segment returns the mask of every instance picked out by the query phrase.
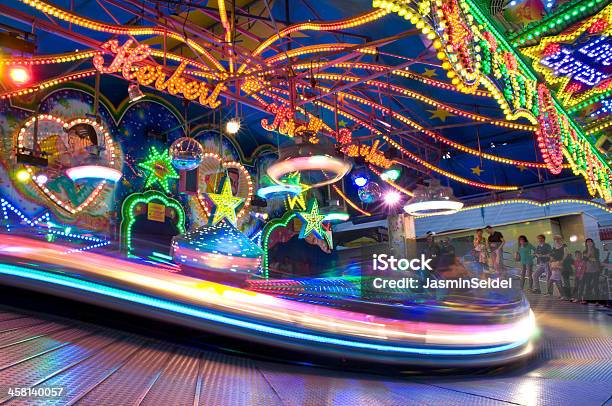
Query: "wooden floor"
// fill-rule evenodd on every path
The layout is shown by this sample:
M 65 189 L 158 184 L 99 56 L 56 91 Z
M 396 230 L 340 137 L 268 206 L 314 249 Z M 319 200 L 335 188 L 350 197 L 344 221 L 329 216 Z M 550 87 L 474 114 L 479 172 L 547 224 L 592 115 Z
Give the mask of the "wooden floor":
M 378 376 L 261 361 L 150 338 L 96 325 L 0 305 L 0 404 L 19 405 L 199 405 L 455 405 L 591 405 L 612 404 L 612 313 L 595 307 L 565 302 L 534 294 L 530 299 L 542 331 L 542 348 L 528 365 L 517 370 L 496 372 L 492 371 L 474 376 L 451 375 L 439 376 Z M 54 398 L 8 396 L 8 389 L 23 388 L 63 388 L 62 395 Z

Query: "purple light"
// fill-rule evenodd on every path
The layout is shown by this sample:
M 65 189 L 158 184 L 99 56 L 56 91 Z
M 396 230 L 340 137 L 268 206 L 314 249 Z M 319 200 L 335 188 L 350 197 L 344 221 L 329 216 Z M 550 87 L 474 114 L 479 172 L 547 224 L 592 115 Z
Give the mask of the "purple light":
M 400 193 L 394 190 L 388 190 L 384 195 L 384 202 L 388 205 L 395 205 L 400 202 L 401 197 Z

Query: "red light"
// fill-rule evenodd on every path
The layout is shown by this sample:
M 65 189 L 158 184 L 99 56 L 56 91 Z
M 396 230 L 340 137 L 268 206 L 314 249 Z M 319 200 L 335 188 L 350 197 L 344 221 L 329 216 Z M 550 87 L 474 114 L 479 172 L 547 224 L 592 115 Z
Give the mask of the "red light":
M 20 66 L 15 66 L 10 68 L 9 72 L 9 76 L 11 80 L 14 84 L 19 86 L 27 83 L 31 80 L 31 76 L 29 71 L 25 68 Z

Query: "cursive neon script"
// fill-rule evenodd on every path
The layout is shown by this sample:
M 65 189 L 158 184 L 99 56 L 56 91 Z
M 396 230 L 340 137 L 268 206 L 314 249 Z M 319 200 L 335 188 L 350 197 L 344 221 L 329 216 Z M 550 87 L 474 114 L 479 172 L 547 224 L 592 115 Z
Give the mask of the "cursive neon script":
M 116 39 L 103 43 L 102 47 L 114 54 L 113 61 L 106 67 L 103 55 L 94 55 L 93 62 L 96 69 L 102 73 L 112 73 L 121 72 L 124 78 L 135 81 L 144 86 L 153 85 L 156 89 L 161 91 L 165 90 L 172 95 L 182 94 L 185 99 L 190 100 L 198 99 L 199 103 L 214 109 L 222 103 L 218 99 L 221 92 L 228 89 L 223 83 L 216 84 L 213 90 L 209 95 L 209 84 L 195 80 L 190 81 L 182 76 L 188 62 L 182 62 L 167 80 L 161 65 L 152 65 L 134 66 L 149 57 L 151 53 L 150 47 L 142 43 L 132 47 L 133 40 L 127 40 L 121 47 Z

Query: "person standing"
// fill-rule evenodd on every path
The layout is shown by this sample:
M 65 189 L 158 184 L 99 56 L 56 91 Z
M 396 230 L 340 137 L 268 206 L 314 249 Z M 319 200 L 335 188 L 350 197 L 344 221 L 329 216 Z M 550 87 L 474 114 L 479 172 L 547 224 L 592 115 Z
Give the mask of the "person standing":
M 486 271 L 487 267 L 487 262 L 488 258 L 487 251 L 487 245 L 482 229 L 478 229 L 474 238 L 473 247 L 473 256 L 475 261 L 479 264 L 480 272 Z
M 529 282 L 529 290 L 533 290 L 533 267 L 534 253 L 535 249 L 532 244 L 528 241 L 527 236 L 521 235 L 518 239 L 518 244 L 516 253 L 515 257 L 516 261 L 520 263 L 521 267 L 521 289 L 525 289 L 524 288 L 526 277 Z
M 426 245 L 423 253 L 426 257 L 432 259 L 431 264 L 432 269 L 436 269 L 438 262 L 440 259 L 440 252 L 441 254 L 440 246 L 436 243 L 434 235 L 431 231 L 427 233 Z
M 562 237 L 559 235 L 555 235 L 553 238 L 553 242 L 551 254 L 550 259 L 551 279 L 551 283 L 547 293 L 548 295 L 552 295 L 553 284 L 557 284 L 558 289 L 560 293 L 561 298 L 565 298 L 565 292 L 562 285 L 562 273 L 563 261 L 565 257 L 565 250 L 566 246 L 563 241 Z
M 488 240 L 488 246 L 490 253 L 491 257 L 492 267 L 494 271 L 497 275 L 501 275 L 503 272 L 503 247 L 505 243 L 503 236 L 500 232 L 494 230 L 490 225 L 485 228 L 489 235 Z
M 575 271 L 575 285 L 572 302 L 581 301 L 579 302 L 586 305 L 585 296 L 585 288 L 586 262 L 583 257 L 583 253 L 580 251 L 575 251 L 575 258 L 573 264 Z
M 564 289 L 564 294 L 565 300 L 570 300 L 572 297 L 572 291 L 570 279 L 571 275 L 573 271 L 573 267 L 574 259 L 571 253 L 568 252 L 564 259 L 562 263 L 562 271 L 561 273 L 562 277 L 562 281 Z
M 585 276 L 586 292 L 585 296 L 594 300 L 598 300 L 599 294 L 599 279 L 601 271 L 601 267 L 599 250 L 595 246 L 594 241 L 590 238 L 585 239 L 585 249 L 583 253 L 583 256 L 586 262 L 586 271 Z
M 539 279 L 542 274 L 546 274 L 548 286 L 549 293 L 551 289 L 550 282 L 550 276 L 551 276 L 549 264 L 552 250 L 551 246 L 545 242 L 545 236 L 541 234 L 537 236 L 538 243 L 535 249 L 536 266 L 536 270 L 533 276 L 533 284 L 534 288 L 533 293 L 541 293 L 540 284 Z

